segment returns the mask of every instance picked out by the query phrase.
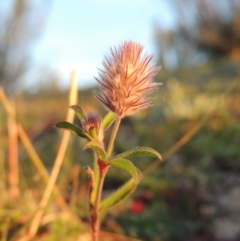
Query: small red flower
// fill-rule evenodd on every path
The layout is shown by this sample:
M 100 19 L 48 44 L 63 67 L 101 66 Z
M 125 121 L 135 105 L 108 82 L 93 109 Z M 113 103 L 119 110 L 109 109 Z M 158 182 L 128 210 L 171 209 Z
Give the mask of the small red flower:
M 144 211 L 145 207 L 145 205 L 143 201 L 141 200 L 135 200 L 132 205 L 131 208 L 132 213 L 136 214 L 140 214 Z

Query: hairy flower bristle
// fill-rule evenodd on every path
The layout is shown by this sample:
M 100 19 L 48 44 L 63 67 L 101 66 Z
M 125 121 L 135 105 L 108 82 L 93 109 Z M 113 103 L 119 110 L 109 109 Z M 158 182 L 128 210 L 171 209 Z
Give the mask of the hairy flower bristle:
M 125 42 L 117 48 L 110 48 L 111 58 L 106 57 L 103 62 L 104 70 L 100 70 L 99 77 L 95 79 L 100 83 L 100 93 L 94 92 L 95 96 L 110 110 L 114 112 L 121 117 L 131 115 L 141 110 L 149 107 L 153 105 L 152 100 L 149 96 L 150 93 L 157 89 L 160 83 L 153 83 L 151 79 L 155 76 L 159 69 L 149 63 L 153 57 L 152 55 L 142 55 L 143 49 L 142 45 L 129 41 L 131 42 Z

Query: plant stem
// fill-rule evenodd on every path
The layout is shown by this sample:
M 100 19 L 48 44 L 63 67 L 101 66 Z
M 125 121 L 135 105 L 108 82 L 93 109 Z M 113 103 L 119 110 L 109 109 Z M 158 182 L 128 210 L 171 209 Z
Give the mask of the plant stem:
M 109 163 L 103 161 L 99 158 L 98 158 L 99 178 L 98 178 L 96 194 L 95 202 L 93 207 L 90 206 L 91 216 L 91 221 L 93 236 L 93 241 L 98 241 L 99 239 L 99 210 L 100 204 L 102 191 L 104 180 L 109 167 Z M 108 158 L 111 156 L 113 148 L 114 141 L 121 121 L 121 117 L 118 117 L 115 122 L 112 132 L 110 140 L 108 145 L 107 154 Z
M 115 122 L 111 136 L 108 146 L 107 153 L 108 159 L 111 156 L 113 148 L 114 141 L 121 121 L 121 117 L 118 116 Z
M 91 219 L 93 235 L 93 241 L 98 241 L 99 233 L 99 209 L 101 198 L 102 190 L 104 182 L 105 177 L 108 169 L 109 165 L 103 162 L 99 158 L 98 162 L 99 168 L 99 180 L 96 193 L 96 198 L 94 208 L 92 211 L 91 215 Z

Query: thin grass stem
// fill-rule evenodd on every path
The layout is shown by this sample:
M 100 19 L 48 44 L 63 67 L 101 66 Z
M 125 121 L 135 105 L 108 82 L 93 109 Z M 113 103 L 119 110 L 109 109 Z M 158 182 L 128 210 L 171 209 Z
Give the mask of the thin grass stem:
M 30 226 L 29 232 L 30 236 L 35 236 L 35 233 L 36 234 L 46 207 L 49 201 L 59 173 L 62 165 L 63 160 L 67 147 L 70 136 L 70 131 L 69 133 L 66 129 L 63 134 L 63 135 L 57 155 L 53 168 L 50 178 L 39 205 L 39 208 Z M 77 94 L 78 90 L 77 87 L 76 74 L 77 73 L 73 72 L 69 98 L 69 105 L 76 105 L 77 103 Z M 66 118 L 68 122 L 72 122 L 74 118 L 74 114 L 73 110 L 69 108 L 67 115 L 67 118 Z

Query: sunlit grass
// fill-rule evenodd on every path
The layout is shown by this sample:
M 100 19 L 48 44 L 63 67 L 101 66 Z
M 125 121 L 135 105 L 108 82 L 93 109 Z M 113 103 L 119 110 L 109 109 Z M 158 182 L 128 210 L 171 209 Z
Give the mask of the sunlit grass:
M 224 160 L 216 164 L 215 158 L 219 155 L 227 159 L 228 170 L 236 170 L 240 167 L 239 146 L 239 116 L 240 90 L 239 81 L 237 77 L 228 83 L 210 79 L 201 87 L 183 82 L 178 79 L 169 81 L 161 97 L 166 105 L 156 103 L 149 117 L 142 123 L 132 125 L 130 117 L 121 129 L 125 132 L 119 137 L 125 141 L 124 145 L 116 142 L 116 148 L 122 150 L 128 143 L 141 142 L 145 142 L 161 151 L 169 150 L 205 118 L 205 120 L 192 136 L 167 156 L 169 163 L 164 164 L 163 168 L 158 170 L 158 163 L 146 173 L 146 177 L 140 186 L 139 190 L 127 204 L 119 204 L 119 212 L 110 211 L 105 217 L 104 229 L 129 235 L 144 240 L 152 240 L 160 235 L 165 240 L 174 240 L 174 233 L 185 237 L 198 231 L 206 225 L 206 217 L 198 216 L 198 221 L 191 225 L 178 225 L 181 220 L 181 213 L 169 211 L 169 203 L 179 210 L 189 211 L 185 205 L 193 205 L 192 201 L 193 189 L 185 193 L 185 201 L 178 198 L 178 187 L 184 188 L 182 180 L 189 183 L 206 181 L 212 186 L 217 175 L 215 169 L 225 165 Z M 1 194 L 0 205 L 0 230 L 2 240 L 15 240 L 18 235 L 23 236 L 26 232 L 37 209 L 45 188 L 45 184 L 38 169 L 30 160 L 24 146 L 24 141 L 20 135 L 19 152 L 20 165 L 19 176 L 19 185 L 20 195 L 16 201 L 9 192 L 8 171 L 8 142 L 7 119 L 9 115 L 5 112 L 1 101 L 0 110 L 0 130 L 1 134 L 0 145 L 1 175 L 0 190 Z M 77 182 L 78 188 L 73 192 L 74 173 L 74 169 L 64 164 L 60 174 L 65 180 L 58 180 L 57 185 L 70 208 L 71 212 L 75 213 L 83 219 L 85 225 L 81 226 L 70 219 L 67 213 L 58 206 L 56 199 L 52 197 L 40 224 L 41 228 L 34 240 L 81 240 L 90 240 L 87 212 L 82 210 L 86 207 L 87 177 L 82 171 Z M 63 119 L 68 107 L 66 103 L 68 93 L 64 93 L 56 99 L 46 99 L 42 96 L 31 97 L 31 102 L 26 101 L 24 96 L 18 97 L 21 101 L 16 101 L 17 124 L 23 124 L 23 129 L 26 133 L 40 158 L 46 154 L 48 150 L 41 144 L 50 138 L 57 141 L 60 135 L 59 131 L 55 130 L 44 135 L 35 135 L 45 129 L 44 124 L 51 130 L 56 121 Z M 72 164 L 78 164 L 81 169 L 89 158 L 89 153 L 76 152 L 76 148 L 82 148 L 83 144 L 71 136 L 69 148 L 67 151 L 66 160 L 74 159 Z M 153 193 L 153 198 L 145 207 L 142 214 L 131 213 L 131 208 L 137 198 L 142 196 L 147 188 Z M 110 192 L 122 183 L 119 177 L 119 183 L 110 185 L 111 181 L 106 184 L 106 192 Z M 135 164 L 141 168 L 150 167 L 154 160 Z M 135 135 L 127 137 L 131 128 L 139 130 Z M 53 153 L 57 153 L 57 147 L 54 143 L 51 148 Z M 161 219 L 155 217 L 156 211 L 161 213 Z M 95 100 L 90 100 L 98 108 L 100 107 Z M 191 221 L 191 215 L 182 217 Z M 84 103 L 87 99 L 82 99 L 80 93 L 80 101 Z M 180 201 L 176 205 L 172 197 Z M 151 230 L 149 224 L 154 225 L 158 225 Z M 117 237 L 121 240 L 132 240 L 122 237 Z M 146 125 L 151 125 L 151 130 L 147 130 Z M 43 160 L 45 165 L 52 160 Z M 124 224 L 127 222 L 131 223 L 131 227 Z M 146 227 L 148 231 L 143 230 L 142 226 Z M 48 165 L 48 173 L 52 165 Z M 141 119 L 141 115 L 134 117 Z M 111 175 L 115 176 L 114 169 Z M 179 214 L 178 219 L 173 218 Z M 168 228 L 171 223 L 172 229 Z M 182 235 L 181 230 L 185 231 Z

